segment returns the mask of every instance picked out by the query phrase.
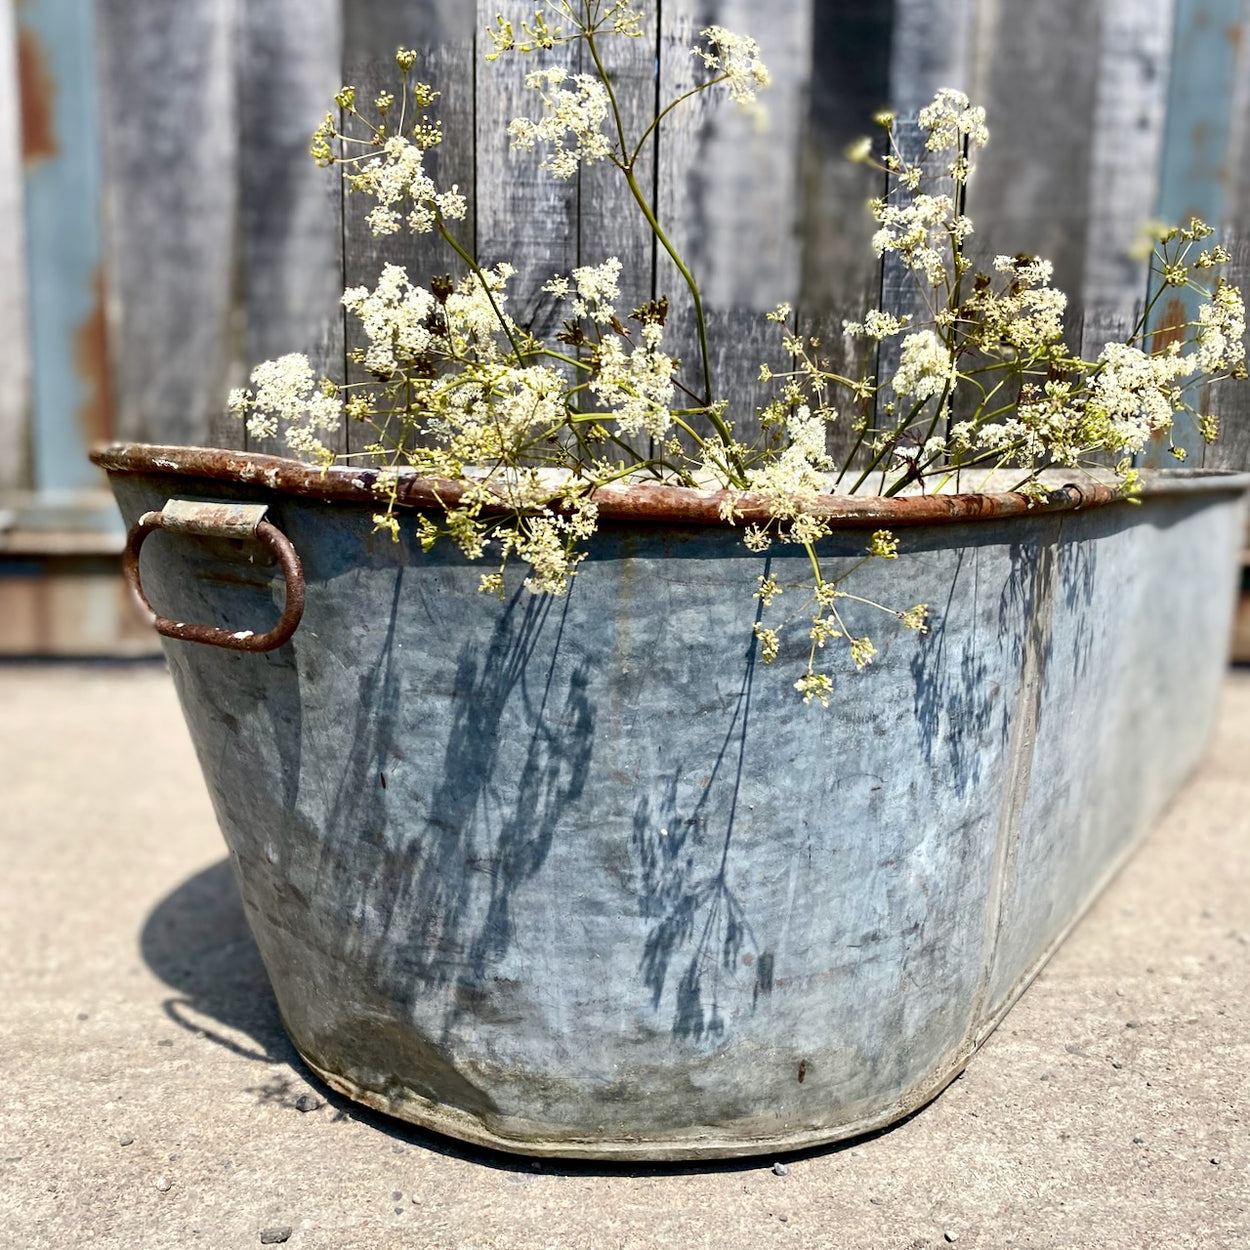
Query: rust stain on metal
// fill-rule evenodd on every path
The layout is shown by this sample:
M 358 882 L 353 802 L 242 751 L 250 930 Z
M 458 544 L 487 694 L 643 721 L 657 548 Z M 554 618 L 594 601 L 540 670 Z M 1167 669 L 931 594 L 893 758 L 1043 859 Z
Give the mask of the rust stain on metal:
M 27 164 L 54 157 L 58 151 L 54 117 L 55 83 L 48 67 L 47 58 L 37 36 L 28 27 L 18 24 L 17 43 L 22 155 Z
M 79 421 L 90 443 L 113 437 L 111 378 L 106 317 L 105 283 L 102 266 L 97 263 L 92 278 L 93 298 L 91 309 L 76 330 L 74 342 L 74 365 L 85 386 L 85 395 L 79 410 Z
M 1241 23 L 1232 23 L 1226 27 L 1226 37 L 1230 45 L 1233 49 L 1235 53 L 1239 53 L 1243 40 L 1243 31 Z
M 1154 332 L 1152 338 L 1152 353 L 1161 353 L 1173 342 L 1180 343 L 1184 342 L 1188 313 L 1182 300 L 1174 297 L 1167 300 L 1159 327 Z

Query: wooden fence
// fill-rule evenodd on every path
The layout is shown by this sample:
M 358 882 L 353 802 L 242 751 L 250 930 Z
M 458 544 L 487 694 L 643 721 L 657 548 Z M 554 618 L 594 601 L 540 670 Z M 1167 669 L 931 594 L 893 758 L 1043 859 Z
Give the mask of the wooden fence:
M 515 20 L 535 10 L 530 0 L 0 0 L 0 337 L 8 362 L 0 395 L 0 491 L 27 504 L 88 496 L 100 483 L 82 453 L 97 438 L 239 446 L 243 431 L 222 415 L 227 389 L 244 381 L 250 363 L 288 350 L 310 350 L 324 367 L 341 373 L 344 342 L 338 296 L 346 282 L 373 281 L 380 256 L 401 260 L 424 279 L 450 267 L 420 239 L 371 247 L 351 199 L 344 216 L 336 177 L 308 160 L 308 138 L 343 80 L 367 91 L 382 85 L 397 44 L 430 49 L 423 74 L 439 87 L 447 140 L 438 155 L 441 182 L 457 182 L 473 207 L 467 227 L 484 262 L 506 257 L 517 266 L 512 308 L 543 327 L 542 281 L 612 253 L 625 260 L 629 301 L 674 291 L 673 273 L 601 165 L 564 184 L 538 173 L 534 157 L 507 151 L 504 126 L 522 108 L 524 59 L 485 63 L 481 31 L 500 10 Z M 842 153 L 882 106 L 913 112 L 940 86 L 960 87 L 988 109 L 992 135 L 967 198 L 983 253 L 1030 251 L 1050 258 L 1074 309 L 1072 332 L 1091 351 L 1132 318 L 1146 296 L 1144 268 L 1128 252 L 1143 219 L 1199 214 L 1225 228 L 1245 277 L 1250 210 L 1250 51 L 1244 0 L 647 0 L 644 39 L 615 42 L 622 93 L 639 119 L 692 78 L 695 33 L 713 22 L 756 36 L 774 77 L 765 132 L 730 108 L 698 105 L 662 126 L 653 178 L 661 219 L 704 283 L 721 386 L 749 411 L 759 363 L 774 341 L 758 314 L 787 299 L 800 325 L 841 346 L 840 326 L 880 298 L 865 201 L 880 190 L 871 171 L 849 164 Z M 1225 437 L 1207 463 L 1250 465 L 1244 387 L 1224 393 Z

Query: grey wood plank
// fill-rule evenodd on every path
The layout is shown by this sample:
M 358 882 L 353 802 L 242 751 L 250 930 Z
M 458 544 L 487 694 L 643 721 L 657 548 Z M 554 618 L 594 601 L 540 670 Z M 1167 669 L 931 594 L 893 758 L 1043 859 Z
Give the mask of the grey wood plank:
M 1226 189 L 1226 206 L 1223 223 L 1243 234 L 1250 225 L 1250 12 L 1243 12 L 1243 16 L 1235 31 L 1235 63 L 1234 86 L 1230 103 L 1229 173 Z
M 579 188 L 577 179 L 558 180 L 539 166 L 544 154 L 541 145 L 531 152 L 512 150 L 506 127 L 512 119 L 522 116 L 538 118 L 542 107 L 538 94 L 525 86 L 526 76 L 540 68 L 560 66 L 570 75 L 579 72 L 579 46 L 575 43 L 532 54 L 507 53 L 488 63 L 480 56 L 476 68 L 476 236 L 478 261 L 488 267 L 507 260 L 516 270 L 508 285 L 509 310 L 518 323 L 529 327 L 539 337 L 548 338 L 559 329 L 560 308 L 541 288 L 554 274 L 568 274 L 579 262 L 578 237 Z M 484 30 L 499 12 L 518 26 L 536 12 L 533 0 L 477 0 L 479 27 Z
M 476 19 L 473 4 L 460 0 L 343 0 L 344 66 L 357 70 L 371 63 L 388 60 L 398 46 L 431 49 L 447 44 L 472 43 Z
M 865 135 L 880 143 L 881 132 L 872 119 L 891 104 L 891 42 L 901 16 L 891 7 L 873 0 L 849 0 L 836 6 L 816 5 L 813 13 L 811 91 L 802 155 L 802 193 L 800 310 L 815 316 L 837 310 L 844 319 L 859 319 L 865 309 L 857 308 L 857 298 L 879 268 L 869 243 L 876 226 L 866 208 L 868 199 L 881 193 L 881 173 L 847 158 L 846 147 Z
M 582 167 L 579 175 L 578 264 L 597 265 L 610 255 L 621 259 L 619 316 L 624 320 L 629 312 L 652 298 L 656 240 L 621 170 L 609 161 L 599 161 Z M 656 99 L 655 66 L 659 34 L 654 9 L 645 16 L 642 36 L 635 38 L 606 34 L 597 40 L 601 58 L 613 84 L 628 146 L 633 149 L 655 116 Z M 653 197 L 655 181 L 654 146 L 649 142 L 642 150 L 632 173 L 647 197 Z M 580 48 L 580 72 L 595 73 L 594 62 L 584 44 Z
M 613 255 L 622 262 L 617 315 L 637 343 L 641 327 L 628 316 L 653 298 L 656 240 L 622 170 L 608 160 L 582 166 L 578 176 L 578 265 L 598 265 Z M 658 15 L 653 8 L 644 13 L 639 37 L 627 37 L 606 32 L 595 40 L 601 61 L 608 74 L 619 110 L 624 138 L 623 146 L 612 124 L 606 129 L 621 160 L 629 161 L 655 115 L 657 90 L 655 70 L 659 36 Z M 646 142 L 630 169 L 648 204 L 654 200 L 655 176 L 654 144 Z M 644 457 L 652 453 L 651 441 L 645 434 L 624 440 Z M 587 44 L 579 48 L 581 73 L 597 72 Z
M 703 80 L 704 70 L 691 51 L 704 27 L 714 24 L 756 39 L 773 84 L 759 95 L 768 119 L 764 127 L 732 103 L 721 89 L 695 98 L 665 119 L 660 131 L 657 173 L 658 217 L 702 289 L 710 330 L 743 336 L 736 349 L 732 337 L 714 349 L 712 392 L 730 401 L 729 416 L 743 436 L 751 432 L 756 407 L 768 397 L 757 379 L 761 360 L 771 358 L 775 367 L 788 367 L 775 326 L 761 315 L 781 302 L 797 303 L 800 291 L 799 225 L 803 209 L 800 183 L 801 129 L 805 122 L 811 51 L 812 5 L 805 0 L 716 0 L 667 0 L 661 7 L 659 62 L 660 99 L 663 104 Z M 704 386 L 691 302 L 680 275 L 666 255 L 658 254 L 656 291 L 670 295 L 672 335 L 684 364 L 685 384 L 698 393 Z
M 245 0 L 238 57 L 238 94 L 240 122 L 239 201 L 242 373 L 246 374 L 254 363 L 292 352 L 307 353 L 317 373 L 342 377 L 342 230 L 338 171 L 318 169 L 308 153 L 310 135 L 332 105 L 340 84 L 341 32 L 338 0 Z M 288 455 L 283 438 L 251 442 L 254 450 Z M 236 439 L 240 423 L 232 422 Z
M 861 282 L 857 287 L 845 283 L 839 290 L 839 304 L 826 303 L 817 310 L 801 310 L 797 320 L 798 331 L 810 342 L 808 348 L 827 369 L 853 382 L 876 373 L 876 350 L 872 341 L 844 335 L 844 323 L 862 321 L 866 312 L 879 306 L 880 290 L 879 268 L 869 273 L 860 274 Z M 872 400 L 862 405 L 845 388 L 832 390 L 832 404 L 839 416 L 827 429 L 826 448 L 840 477 L 837 489 L 848 490 L 861 469 L 870 461 L 871 455 L 860 439 L 857 423 L 873 416 Z M 810 347 L 812 337 L 818 341 L 819 347 Z
M 1102 7 L 1083 0 L 998 0 L 982 15 L 978 39 L 978 102 L 986 107 L 991 140 L 979 157 L 977 171 L 968 188 L 968 212 L 977 227 L 973 242 L 978 255 L 1027 252 L 1053 261 L 1055 285 L 1070 293 L 1081 291 L 1084 271 L 1091 175 L 1090 134 L 1094 126 Z
M 1086 231 L 1086 260 L 1083 288 L 1070 292 L 1089 310 L 1116 310 L 1123 315 L 1145 296 L 1146 264 L 1130 255 L 1141 224 L 1153 214 L 1158 197 L 1174 5 L 1172 0 L 1104 0 L 1092 134 L 1089 139 L 1091 172 Z
M 919 165 L 925 172 L 924 194 L 948 195 L 958 204 L 959 190 L 954 180 L 944 173 L 950 162 L 950 153 L 930 154 L 925 150 L 929 132 L 914 117 L 899 116 L 893 124 L 893 146 L 907 165 Z M 887 253 L 882 256 L 880 310 L 899 318 L 909 318 L 913 327 L 931 320 L 926 302 L 926 289 L 922 287 L 923 277 L 907 267 L 895 253 Z M 877 397 L 877 423 L 888 422 L 881 410 L 896 397 L 888 384 L 898 370 L 903 334 L 881 340 L 877 350 L 876 375 L 882 385 Z M 887 179 L 887 197 L 893 179 Z
M 715 307 L 766 310 L 783 301 L 797 299 L 799 252 L 796 242 L 800 203 L 798 160 L 810 71 L 812 6 L 808 0 L 721 0 L 711 4 L 688 0 L 667 0 L 662 7 L 663 40 L 660 52 L 660 97 L 664 102 L 704 77 L 702 67 L 690 51 L 703 27 L 713 23 L 756 39 L 773 81 L 759 96 L 768 120 L 760 126 L 718 90 L 673 113 L 663 128 L 660 142 L 659 189 L 661 220 L 671 222 L 675 244 L 700 275 L 708 302 Z
M 891 107 L 901 115 L 914 114 L 930 102 L 939 88 L 947 87 L 973 94 L 977 47 L 976 30 L 978 19 L 984 20 L 993 5 L 979 0 L 894 0 L 889 95 Z
M 423 81 L 440 93 L 426 115 L 442 125 L 443 141 L 427 152 L 424 164 L 440 189 L 458 188 L 469 204 L 465 220 L 448 224 L 462 246 L 472 251 L 475 231 L 475 129 L 474 50 L 472 42 L 451 42 L 438 46 L 413 42 L 419 58 L 409 76 L 409 85 Z M 375 286 L 385 264 L 403 266 L 413 283 L 428 287 L 434 277 L 446 274 L 459 277 L 465 266 L 438 233 L 414 234 L 405 227 L 392 235 L 374 236 L 365 219 L 376 201 L 346 189 L 343 198 L 343 287 Z M 361 111 L 373 118 L 372 101 L 385 89 L 398 98 L 403 78 L 392 53 L 346 68 L 345 77 L 354 85 Z M 348 351 L 364 345 L 363 333 L 350 315 L 345 321 L 345 344 Z M 373 440 L 370 432 L 349 426 L 346 433 L 349 452 Z M 353 382 L 365 379 L 358 366 L 347 366 L 347 375 Z M 350 41 L 359 44 L 358 33 Z
M 122 438 L 158 442 L 202 444 L 223 407 L 230 352 L 225 331 L 232 303 L 237 191 L 234 175 L 237 137 L 233 49 L 238 35 L 234 0 L 182 0 L 176 7 L 158 0 L 99 0 L 101 94 L 107 105 L 101 111 L 106 178 L 106 244 L 115 314 L 112 319 L 117 432 Z
M 31 487 L 28 422 L 30 414 L 30 350 L 24 244 L 25 235 L 19 126 L 18 77 L 13 0 L 0 0 L 0 341 L 5 382 L 0 388 L 0 490 Z

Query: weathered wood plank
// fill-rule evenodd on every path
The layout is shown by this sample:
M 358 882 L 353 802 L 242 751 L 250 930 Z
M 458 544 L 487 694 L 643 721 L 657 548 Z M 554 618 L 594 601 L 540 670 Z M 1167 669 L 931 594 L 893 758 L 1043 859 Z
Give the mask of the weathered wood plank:
M 881 174 L 869 167 L 846 159 L 846 147 L 862 136 L 881 137 L 873 117 L 891 104 L 891 37 L 900 18 L 891 7 L 869 0 L 850 0 L 837 6 L 816 5 L 813 14 L 811 91 L 802 158 L 803 215 L 799 235 L 801 266 L 800 310 L 815 317 L 837 309 L 844 319 L 860 320 L 866 308 L 858 307 L 858 295 L 867 289 L 879 267 L 869 243 L 876 227 L 866 209 L 867 200 L 881 192 Z
M 0 389 L 0 490 L 30 487 L 31 481 L 29 446 L 30 386 L 30 350 L 27 304 L 24 204 L 22 184 L 16 32 L 13 0 L 0 0 L 0 361 L 5 383 Z
M 913 117 L 899 116 L 894 123 L 892 135 L 893 147 L 907 165 L 920 165 L 925 172 L 924 193 L 934 195 L 949 195 L 955 203 L 959 203 L 959 189 L 953 179 L 942 171 L 951 164 L 949 154 L 930 154 L 925 150 L 929 132 Z M 908 268 L 895 253 L 887 253 L 882 257 L 880 309 L 915 326 L 928 319 L 927 292 L 916 272 Z M 901 351 L 902 335 L 882 339 L 878 347 L 876 374 L 883 386 L 877 397 L 877 419 L 880 424 L 884 420 L 882 409 L 896 397 L 888 384 L 897 371 Z M 887 179 L 887 196 L 892 179 Z
M 474 24 L 473 5 L 460 0 L 343 0 L 344 67 L 358 69 L 371 63 L 389 60 L 397 47 L 433 49 L 446 44 L 463 44 L 471 41 Z
M 1083 289 L 1070 292 L 1093 314 L 1128 312 L 1145 297 L 1146 265 L 1129 254 L 1144 221 L 1152 215 L 1158 198 L 1162 141 L 1172 36 L 1173 0 L 1105 0 L 1098 65 L 1093 132 L 1089 138 L 1091 175 L 1086 230 L 1086 262 Z
M 701 96 L 666 119 L 660 140 L 659 197 L 662 221 L 671 223 L 673 242 L 701 279 L 710 306 L 764 311 L 783 301 L 797 299 L 799 252 L 796 242 L 799 216 L 798 153 L 810 72 L 811 4 L 802 0 L 718 0 L 713 5 L 689 0 L 667 0 L 662 8 L 663 42 L 660 51 L 660 99 L 666 101 L 704 79 L 706 72 L 690 50 L 699 40 L 699 30 L 712 23 L 756 38 L 773 84 L 759 96 L 767 120 L 761 123 L 728 100 L 722 90 Z
M 237 137 L 233 46 L 237 38 L 236 7 L 232 0 L 181 0 L 176 7 L 158 0 L 100 0 L 98 6 L 103 97 L 108 101 L 103 117 L 109 262 L 113 285 L 117 433 L 127 439 L 203 444 L 223 401 L 229 351 L 227 329 L 232 305 L 237 189 L 234 175 Z
M 843 327 L 846 321 L 862 321 L 867 309 L 879 307 L 880 279 L 878 270 L 861 276 L 861 286 L 843 285 L 839 292 L 841 304 L 827 304 L 817 312 L 802 310 L 797 319 L 798 332 L 807 340 L 815 338 L 820 346 L 809 348 L 825 368 L 851 381 L 876 373 L 876 345 L 862 338 L 853 338 L 844 334 Z M 825 447 L 841 477 L 838 489 L 849 489 L 858 472 L 871 458 L 862 445 L 856 425 L 860 418 L 873 416 L 871 400 L 866 415 L 861 404 L 843 387 L 832 393 L 832 403 L 839 416 L 828 428 Z
M 1220 435 L 1217 441 L 1191 457 L 1189 465 L 1217 469 L 1250 470 L 1250 381 L 1228 379 L 1209 389 L 1200 398 L 1201 406 L 1220 418 Z M 1231 260 L 1223 269 L 1225 276 L 1245 294 L 1250 293 L 1250 233 L 1243 224 L 1240 229 L 1227 231 L 1225 241 L 1231 254 Z
M 399 98 L 402 76 L 394 58 L 398 47 L 411 47 L 419 54 L 408 83 L 424 82 L 440 93 L 428 115 L 442 126 L 444 141 L 426 154 L 425 166 L 440 188 L 458 187 L 469 203 L 467 219 L 450 225 L 462 245 L 472 249 L 475 235 L 475 56 L 472 8 L 451 0 L 430 0 L 414 5 L 378 1 L 345 10 L 343 80 L 355 86 L 361 111 L 373 118 L 372 102 L 384 89 Z M 405 228 L 389 236 L 374 236 L 365 221 L 374 201 L 343 190 L 343 287 L 374 286 L 385 264 L 401 265 L 414 283 L 427 286 L 434 275 L 461 274 L 465 266 L 437 234 L 413 234 Z M 364 345 L 363 333 L 349 316 L 345 323 L 345 345 L 349 351 Z M 354 451 L 373 439 L 371 430 L 346 429 L 347 450 Z M 361 370 L 348 364 L 347 375 L 353 381 L 364 380 Z
M 1224 220 L 1232 130 L 1230 113 L 1236 81 L 1236 33 L 1243 30 L 1242 0 L 1176 0 L 1174 37 L 1161 162 L 1160 191 L 1157 216 L 1166 221 L 1184 225 L 1194 215 L 1216 226 Z M 1182 289 L 1157 302 L 1150 329 L 1159 329 L 1197 316 L 1198 293 Z M 1173 444 L 1186 450 L 1196 464 L 1206 449 L 1197 431 L 1179 424 L 1172 434 Z M 1171 463 L 1166 442 L 1159 439 L 1148 449 L 1143 462 L 1152 465 Z
M 1080 292 L 1084 275 L 1091 160 L 1089 137 L 1093 126 L 1099 61 L 1100 6 L 1081 0 L 996 0 L 978 15 L 978 63 L 973 75 L 978 102 L 986 106 L 992 142 L 979 154 L 978 169 L 968 188 L 968 212 L 977 228 L 971 244 L 977 256 L 1028 252 L 1053 261 L 1055 285 L 1069 292 Z
M 618 312 L 624 322 L 629 312 L 652 298 L 656 243 L 622 171 L 608 161 L 582 166 L 579 179 L 578 264 L 597 265 L 610 255 L 622 261 Z M 636 39 L 606 34 L 596 42 L 613 85 L 628 147 L 631 151 L 655 116 L 656 98 L 655 66 L 658 43 L 658 24 L 653 10 L 643 24 L 643 34 Z M 642 150 L 632 173 L 647 197 L 654 195 L 655 172 L 654 147 L 650 142 Z M 595 73 L 595 66 L 584 43 L 581 47 L 580 72 Z M 614 127 L 609 125 L 607 133 L 614 136 Z
M 764 125 L 729 101 L 722 90 L 696 97 L 664 120 L 659 139 L 656 196 L 659 220 L 701 288 L 710 323 L 715 313 L 719 332 L 740 334 L 741 342 L 714 349 L 722 361 L 711 377 L 711 391 L 730 400 L 730 418 L 743 437 L 752 437 L 755 410 L 770 394 L 758 381 L 759 364 L 788 368 L 775 324 L 764 322 L 762 314 L 782 302 L 797 303 L 800 291 L 799 224 L 803 209 L 799 178 L 800 128 L 804 121 L 810 69 L 812 5 L 805 0 L 719 0 L 711 4 L 688 0 L 667 0 L 661 7 L 659 66 L 660 102 L 671 100 L 704 79 L 703 65 L 691 53 L 701 29 L 714 24 L 757 39 L 773 85 L 759 96 L 768 120 Z M 694 392 L 704 388 L 691 301 L 682 278 L 666 255 L 658 254 L 656 290 L 668 294 L 673 303 L 671 336 L 686 365 L 683 378 Z
M 938 88 L 947 87 L 974 94 L 975 63 L 977 51 L 976 28 L 978 19 L 984 22 L 994 5 L 986 0 L 895 0 L 893 8 L 893 29 L 890 43 L 889 104 L 900 115 L 913 115 L 930 102 Z
M 598 265 L 613 255 L 622 262 L 617 313 L 637 341 L 640 327 L 629 320 L 629 313 L 652 299 L 657 243 L 623 171 L 610 161 L 600 161 L 582 166 L 578 176 L 578 265 Z M 655 68 L 659 36 L 658 17 L 654 9 L 645 13 L 640 36 L 632 38 L 606 33 L 596 39 L 599 56 L 610 78 L 620 117 L 624 143 L 611 122 L 607 129 L 617 154 L 627 162 L 656 114 Z M 630 171 L 649 203 L 654 197 L 655 175 L 654 144 L 649 141 L 640 149 Z M 580 46 L 580 69 L 584 74 L 597 72 L 587 44 Z M 651 454 L 650 440 L 643 434 L 629 441 L 641 455 Z
M 1241 230 L 1250 219 L 1250 12 L 1246 12 L 1235 32 L 1235 78 L 1230 108 L 1231 130 L 1229 145 L 1229 164 L 1226 190 L 1225 223 Z
M 317 372 L 342 376 L 342 229 L 337 172 L 318 169 L 308 153 L 310 135 L 326 113 L 340 84 L 341 36 L 338 0 L 246 0 L 242 8 L 238 66 L 240 144 L 239 177 L 239 240 L 242 340 L 239 370 L 245 377 L 254 363 L 293 351 L 308 354 Z M 242 423 L 228 418 L 213 432 L 236 446 L 242 438 Z M 254 450 L 280 454 L 287 452 L 283 439 L 257 443 Z
M 542 105 L 537 93 L 525 87 L 525 77 L 537 69 L 558 66 L 570 74 L 579 72 L 579 46 L 575 43 L 532 54 L 509 53 L 485 62 L 486 41 L 482 39 L 476 68 L 476 236 L 479 262 L 488 267 L 507 260 L 516 270 L 508 285 L 511 316 L 542 338 L 548 338 L 559 328 L 561 308 L 541 288 L 555 274 L 568 274 L 579 262 L 578 235 L 579 190 L 577 177 L 559 181 L 538 165 L 546 152 L 540 147 L 531 152 L 511 150 L 507 127 L 513 117 L 540 117 Z M 535 14 L 534 0 L 477 0 L 478 25 L 483 31 L 499 12 L 518 26 Z

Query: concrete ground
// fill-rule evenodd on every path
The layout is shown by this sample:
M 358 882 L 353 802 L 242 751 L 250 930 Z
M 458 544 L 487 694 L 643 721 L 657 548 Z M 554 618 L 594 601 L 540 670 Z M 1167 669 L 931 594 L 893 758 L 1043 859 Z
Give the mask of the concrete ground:
M 1218 738 L 1203 770 L 957 1082 L 913 1118 L 875 1137 L 786 1159 L 671 1167 L 540 1164 L 478 1151 L 388 1121 L 325 1090 L 301 1065 L 284 1036 L 225 862 L 223 849 L 167 675 L 159 665 L 60 666 L 0 665 L 0 844 L 6 869 L 0 880 L 0 1247 L 203 1245 L 217 1250 L 287 1242 L 294 1250 L 411 1247 L 457 1248 L 840 1247 L 918 1250 L 929 1247 L 1242 1248 L 1250 1239 L 1250 674 L 1230 675 Z

